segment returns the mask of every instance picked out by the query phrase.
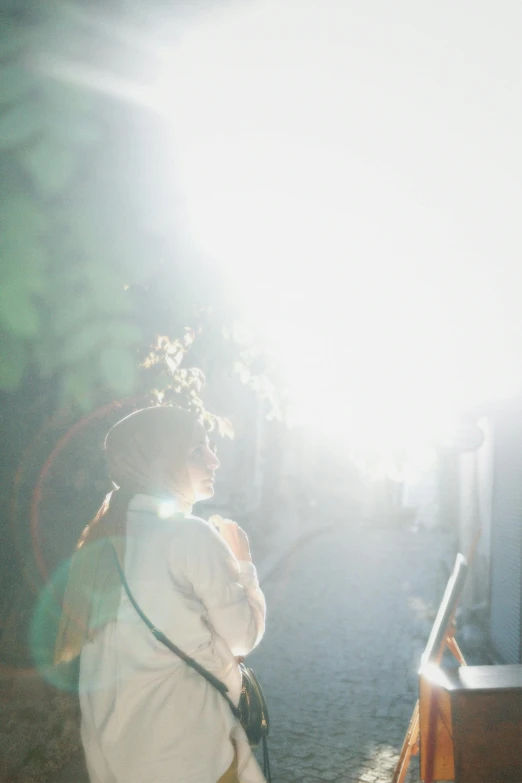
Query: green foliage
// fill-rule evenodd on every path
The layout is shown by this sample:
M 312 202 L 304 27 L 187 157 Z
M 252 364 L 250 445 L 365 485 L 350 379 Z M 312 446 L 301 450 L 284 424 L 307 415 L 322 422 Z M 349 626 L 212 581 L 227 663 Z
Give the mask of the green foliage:
M 25 343 L 19 340 L 8 331 L 0 330 L 0 342 L 1 346 L 0 355 L 0 389 L 3 391 L 13 391 L 17 389 L 21 382 L 25 372 L 27 360 L 27 351 Z
M 23 169 L 32 179 L 35 189 L 41 192 L 42 196 L 46 197 L 61 193 L 71 181 L 75 172 L 77 161 L 76 151 L 72 148 L 65 146 L 64 142 L 45 137 L 39 140 L 28 149 L 19 155 L 20 163 Z
M 0 150 L 9 149 L 19 146 L 25 142 L 33 140 L 38 136 L 41 124 L 38 115 L 38 105 L 28 101 L 24 101 L 21 103 L 10 106 L 2 112 L 0 119 Z
M 35 86 L 35 79 L 33 74 L 28 70 L 22 67 L 18 61 L 4 66 L 0 72 L 0 104 L 8 104 L 25 99 L 27 95 Z
M 201 402 L 202 372 L 184 367 L 196 338 L 201 347 L 195 361 L 205 363 L 205 350 L 231 366 L 237 358 L 241 363 L 240 378 L 270 398 L 271 392 L 252 369 L 254 354 L 233 331 L 234 311 L 224 296 L 212 265 L 199 259 L 180 259 L 173 171 L 162 165 L 170 135 L 161 117 L 112 93 L 103 93 L 103 85 L 133 79 L 117 71 L 146 72 L 151 63 L 139 61 L 148 47 L 128 48 L 132 38 L 114 32 L 132 21 L 122 16 L 113 27 L 100 25 L 84 3 L 42 0 L 39 4 L 17 3 L 3 14 L 0 31 L 0 337 L 0 390 L 12 391 L 19 387 L 29 369 L 58 382 L 60 404 L 87 410 L 109 398 L 138 397 L 151 392 L 156 400 L 176 399 L 205 413 Z M 227 423 L 209 421 L 209 425 L 228 431 Z M 88 87 L 94 79 L 102 89 Z M 226 336 L 221 325 L 228 324 Z
M 104 151 L 115 142 L 102 126 L 111 108 L 86 89 L 51 76 L 44 64 L 43 54 L 59 63 L 64 51 L 72 51 L 85 34 L 81 17 L 70 13 L 72 7 L 43 1 L 35 14 L 19 5 L 3 15 L 0 54 L 0 171 L 4 172 L 0 202 L 0 389 L 16 390 L 30 366 L 35 366 L 43 375 L 60 377 L 62 402 L 90 407 L 102 393 L 129 394 L 135 391 L 137 370 L 136 348 L 143 340 L 143 331 L 132 321 L 133 299 L 124 289 L 128 276 L 121 258 L 115 250 L 118 240 L 118 225 L 112 239 L 98 229 L 98 217 L 105 194 L 96 184 L 100 170 L 105 170 Z M 129 233 L 140 234 L 141 226 L 135 222 Z
M 100 356 L 100 362 L 104 380 L 108 388 L 118 396 L 126 396 L 131 394 L 136 386 L 136 382 L 137 370 L 134 358 L 126 347 L 118 347 L 111 345 L 102 349 Z

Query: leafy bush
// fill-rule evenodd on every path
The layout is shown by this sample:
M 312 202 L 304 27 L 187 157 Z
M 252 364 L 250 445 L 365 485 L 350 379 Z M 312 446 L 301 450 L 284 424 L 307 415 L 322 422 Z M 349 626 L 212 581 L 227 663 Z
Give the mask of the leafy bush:
M 240 359 L 241 380 L 254 380 L 250 368 L 257 355 L 247 343 L 233 340 L 234 300 L 226 295 L 214 265 L 183 250 L 175 175 L 166 120 L 140 100 L 137 75 L 152 70 L 145 40 L 142 46 L 120 29 L 131 29 L 133 20 L 120 9 L 111 24 L 109 14 L 118 10 L 115 3 L 101 6 L 43 1 L 36 3 L 3 3 L 0 60 L 0 390 L 11 392 L 19 389 L 31 368 L 42 378 L 53 379 L 59 405 L 71 404 L 87 411 L 109 398 L 143 394 L 150 390 L 183 393 L 185 401 L 198 403 L 201 377 L 180 367 L 196 338 L 231 366 Z M 212 337 L 201 337 L 204 328 Z

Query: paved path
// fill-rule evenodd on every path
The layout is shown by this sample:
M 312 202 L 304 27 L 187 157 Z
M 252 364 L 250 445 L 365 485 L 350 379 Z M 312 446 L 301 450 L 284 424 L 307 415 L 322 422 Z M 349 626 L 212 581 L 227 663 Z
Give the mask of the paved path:
M 442 560 L 452 567 L 453 555 L 449 537 L 441 532 L 416 534 L 402 529 L 365 529 L 359 526 L 345 526 L 311 540 L 282 565 L 265 586 L 269 612 L 267 633 L 260 647 L 249 659 L 263 682 L 271 710 L 272 732 L 270 743 L 274 783 L 389 783 L 417 695 L 416 669 L 431 626 L 431 608 L 438 603 L 440 585 L 445 586 L 445 578 L 440 576 Z M 418 774 L 414 763 L 410 780 L 418 780 Z

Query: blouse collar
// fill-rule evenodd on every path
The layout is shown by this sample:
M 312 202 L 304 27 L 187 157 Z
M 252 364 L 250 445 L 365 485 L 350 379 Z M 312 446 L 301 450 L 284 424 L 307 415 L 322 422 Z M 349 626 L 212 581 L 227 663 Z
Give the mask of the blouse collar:
M 128 507 L 129 511 L 153 513 L 161 519 L 167 519 L 180 514 L 187 515 L 191 513 L 192 508 L 183 503 L 177 498 L 173 496 L 169 496 L 164 498 L 143 494 L 135 494 L 131 500 Z

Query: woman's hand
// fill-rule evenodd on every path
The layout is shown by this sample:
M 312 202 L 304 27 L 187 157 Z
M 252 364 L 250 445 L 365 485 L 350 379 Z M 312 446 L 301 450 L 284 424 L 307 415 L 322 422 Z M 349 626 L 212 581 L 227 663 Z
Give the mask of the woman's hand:
M 219 515 L 212 515 L 209 520 L 216 528 L 228 545 L 238 560 L 251 562 L 252 559 L 247 535 L 244 530 L 237 525 L 237 523 L 229 519 L 224 519 Z

